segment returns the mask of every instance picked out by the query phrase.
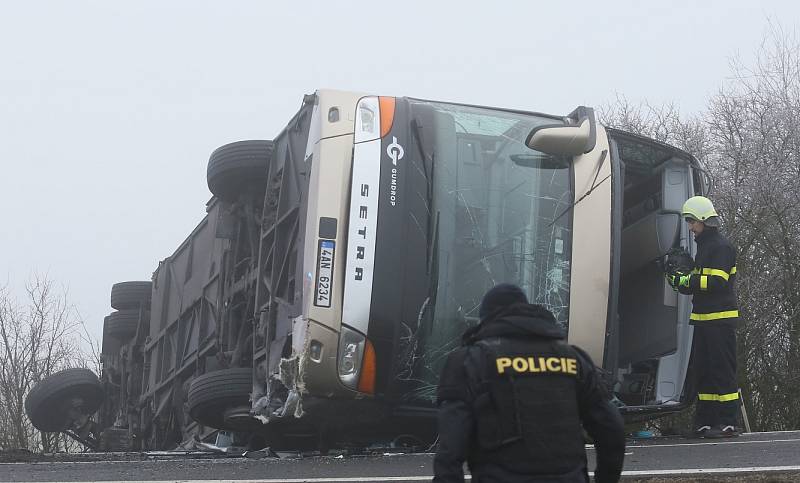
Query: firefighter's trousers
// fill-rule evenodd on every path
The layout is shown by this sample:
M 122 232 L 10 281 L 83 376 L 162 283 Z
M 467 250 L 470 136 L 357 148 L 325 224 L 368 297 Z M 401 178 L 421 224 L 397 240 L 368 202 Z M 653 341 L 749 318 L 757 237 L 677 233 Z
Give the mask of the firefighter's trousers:
M 740 403 L 736 373 L 736 338 L 735 327 L 724 325 L 706 325 L 696 324 L 694 328 L 693 351 L 692 357 L 696 378 L 698 398 L 695 419 L 695 428 L 707 425 L 712 427 L 729 425 L 736 426 L 737 422 L 738 408 Z

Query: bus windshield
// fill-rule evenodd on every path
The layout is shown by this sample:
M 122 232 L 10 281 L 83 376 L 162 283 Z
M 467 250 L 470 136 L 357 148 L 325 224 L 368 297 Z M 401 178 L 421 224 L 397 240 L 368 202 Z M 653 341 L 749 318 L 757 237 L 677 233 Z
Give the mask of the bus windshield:
M 417 389 L 406 394 L 412 399 L 433 399 L 440 369 L 448 353 L 459 346 L 464 330 L 478 323 L 479 305 L 483 294 L 496 283 L 507 282 L 517 284 L 524 290 L 531 302 L 546 305 L 555 315 L 557 320 L 566 327 L 568 315 L 571 239 L 571 213 L 569 209 L 573 199 L 571 160 L 543 154 L 528 148 L 524 141 L 532 128 L 539 125 L 563 123 L 560 119 L 530 114 L 426 101 L 411 101 L 412 117 L 424 118 L 420 130 L 431 166 L 429 171 L 431 224 L 435 234 L 431 238 L 433 288 L 425 314 L 427 329 L 418 340 L 417 360 L 407 377 L 416 382 Z

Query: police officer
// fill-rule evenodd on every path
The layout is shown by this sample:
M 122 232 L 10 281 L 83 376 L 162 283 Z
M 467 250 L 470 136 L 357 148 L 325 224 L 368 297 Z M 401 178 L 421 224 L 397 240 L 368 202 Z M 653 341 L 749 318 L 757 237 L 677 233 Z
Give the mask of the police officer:
M 675 272 L 667 274 L 668 283 L 682 294 L 692 295 L 693 307 L 689 322 L 694 325 L 693 366 L 696 372 L 698 396 L 695 418 L 695 436 L 713 438 L 737 436 L 736 427 L 739 399 L 736 371 L 736 337 L 735 330 L 739 315 L 735 291 L 736 269 L 736 252 L 730 242 L 719 233 L 719 218 L 711 201 L 704 196 L 693 196 L 683 204 L 682 213 L 697 244 L 695 267 L 690 273 Z
M 618 482 L 623 464 L 625 443 L 622 419 L 597 375 L 590 357 L 583 351 L 565 342 L 565 333 L 548 310 L 540 305 L 530 305 L 520 287 L 503 283 L 489 290 L 483 298 L 479 311 L 481 323 L 464 333 L 463 346 L 450 354 L 443 369 L 438 390 L 439 418 L 439 445 L 434 461 L 435 482 L 464 482 L 463 463 L 467 460 L 474 482 L 589 482 L 581 423 L 595 442 L 597 457 L 596 482 Z

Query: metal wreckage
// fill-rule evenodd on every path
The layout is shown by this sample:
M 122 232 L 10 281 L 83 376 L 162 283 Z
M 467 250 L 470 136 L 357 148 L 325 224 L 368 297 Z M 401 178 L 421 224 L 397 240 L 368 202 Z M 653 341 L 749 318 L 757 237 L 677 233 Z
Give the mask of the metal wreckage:
M 581 107 L 566 116 L 403 98 L 369 96 L 323 89 L 304 98 L 301 107 L 274 141 L 240 141 L 217 148 L 210 156 L 206 177 L 212 195 L 204 218 L 172 255 L 161 261 L 149 281 L 125 281 L 111 287 L 111 314 L 104 319 L 101 374 L 70 368 L 38 383 L 26 398 L 26 409 L 34 426 L 44 431 L 63 431 L 95 450 L 170 449 L 194 441 L 208 441 L 222 430 L 238 445 L 279 448 L 329 448 L 337 444 L 366 446 L 383 440 L 415 447 L 435 440 L 435 395 L 439 372 L 448 353 L 459 345 L 462 331 L 477 323 L 481 295 L 498 281 L 519 284 L 531 301 L 548 306 L 567 330 L 570 342 L 582 346 L 600 366 L 623 414 L 644 419 L 684 408 L 691 391 L 686 385 L 692 334 L 688 321 L 690 304 L 667 287 L 657 262 L 675 248 L 695 249 L 679 213 L 682 201 L 708 186 L 703 169 L 691 155 L 656 141 L 600 126 L 590 108 Z

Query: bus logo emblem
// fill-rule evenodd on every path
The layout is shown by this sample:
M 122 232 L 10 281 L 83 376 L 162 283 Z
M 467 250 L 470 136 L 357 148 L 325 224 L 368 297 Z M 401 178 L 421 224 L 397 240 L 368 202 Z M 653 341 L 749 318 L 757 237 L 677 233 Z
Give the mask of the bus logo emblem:
M 404 155 L 404 148 L 397 142 L 397 138 L 394 136 L 392 136 L 393 142 L 387 146 L 386 152 L 392 161 L 393 165 L 397 165 L 398 160 L 402 159 Z

